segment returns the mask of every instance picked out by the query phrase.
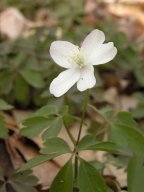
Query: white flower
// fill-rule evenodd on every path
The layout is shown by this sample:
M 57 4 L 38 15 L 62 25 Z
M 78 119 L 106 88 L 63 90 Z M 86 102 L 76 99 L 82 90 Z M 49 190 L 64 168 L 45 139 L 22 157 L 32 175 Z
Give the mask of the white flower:
M 50 51 L 51 56 L 56 63 L 62 67 L 68 69 L 64 71 L 59 74 L 52 82 L 50 86 L 50 93 L 57 97 L 59 97 L 66 93 L 77 81 L 77 88 L 79 91 L 83 91 L 90 88 L 94 87 L 96 83 L 96 80 L 94 74 L 94 69 L 93 65 L 97 65 L 106 63 L 110 61 L 114 58 L 117 53 L 117 49 L 116 48 L 112 42 L 106 43 L 104 43 L 105 39 L 105 34 L 101 31 L 96 29 L 91 32 L 84 40 L 82 44 L 81 48 L 69 42 L 65 41 L 56 41 L 51 44 Z

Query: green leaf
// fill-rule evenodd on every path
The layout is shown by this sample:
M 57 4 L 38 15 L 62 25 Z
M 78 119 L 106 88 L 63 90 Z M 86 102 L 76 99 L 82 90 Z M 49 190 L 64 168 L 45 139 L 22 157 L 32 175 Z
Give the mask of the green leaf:
M 98 170 L 100 170 L 104 169 L 105 165 L 105 164 L 95 160 L 94 161 L 90 161 L 89 163 Z
M 80 122 L 80 118 L 79 117 L 68 114 L 66 114 L 63 118 L 66 125 L 69 127 L 73 124 L 73 122 L 77 121 Z
M 57 153 L 53 154 L 45 155 L 40 155 L 30 160 L 23 166 L 22 167 L 19 171 L 20 172 L 22 172 L 28 170 L 41 164 L 54 158 L 61 155 L 61 153 Z
M 107 191 L 108 192 L 113 192 L 108 186 Z M 120 191 L 123 192 L 127 192 L 125 191 Z
M 25 80 L 27 82 L 32 86 L 35 88 L 42 88 L 44 87 L 44 83 L 43 78 L 41 73 L 30 69 L 26 69 L 20 72 L 20 73 Z
M 52 119 L 43 117 L 31 117 L 33 118 L 29 118 L 25 120 L 24 120 L 23 124 L 25 127 L 21 130 L 21 134 L 25 136 L 32 137 L 34 137 L 41 133 L 43 130 L 49 127 L 52 121 Z
M 9 110 L 13 108 L 13 107 L 14 106 L 10 105 L 4 101 L 5 100 L 0 99 L 0 110 Z
M 22 103 L 23 104 L 28 104 L 30 100 L 29 97 L 30 99 L 29 95 L 30 97 L 29 93 L 30 95 L 30 88 L 26 81 L 25 81 L 19 74 L 15 80 L 14 92 L 15 96 L 15 97 L 17 101 Z
M 110 133 L 112 141 L 113 141 L 120 146 L 127 148 L 132 151 L 132 152 L 136 154 L 140 154 L 143 153 L 144 149 L 144 137 L 142 132 L 138 129 L 131 127 L 123 125 L 115 124 L 110 126 Z
M 67 143 L 62 139 L 57 137 L 58 138 L 52 138 L 47 140 L 44 144 L 45 148 L 41 149 L 40 153 L 41 152 L 43 154 L 54 154 L 59 153 L 63 154 L 66 153 L 70 153 L 71 151 Z
M 83 137 L 80 141 L 77 148 L 79 151 L 82 150 L 86 150 L 88 147 L 93 145 L 96 144 L 96 140 L 93 136 L 89 135 L 87 135 Z
M 110 164 L 111 164 L 117 167 L 117 168 L 121 168 L 125 167 L 128 163 L 129 159 L 129 156 L 125 155 L 127 156 L 123 155 L 117 155 L 119 156 L 115 155 L 117 156 L 109 155 L 107 159 L 107 163 Z
M 107 192 L 107 187 L 102 177 L 99 173 L 92 165 L 85 161 L 81 159 L 80 162 L 79 172 L 78 179 L 78 186 L 80 190 L 80 192 Z
M 94 145 L 88 147 L 87 150 L 94 150 L 105 151 L 115 153 L 123 153 L 123 150 L 114 143 L 110 142 L 102 142 L 98 143 Z
M 9 94 L 13 87 L 14 73 L 10 72 L 11 71 L 3 70 L 5 71 L 1 71 L 0 76 L 0 94 Z
M 62 106 L 62 107 L 59 112 L 62 116 L 64 116 L 68 114 L 69 108 L 67 105 L 66 105 Z
M 139 119 L 144 117 L 144 94 L 141 93 L 143 92 L 137 92 L 133 94 L 133 96 L 138 102 L 138 106 L 134 109 L 133 109 L 132 113 L 135 118 Z
M 138 105 L 138 107 L 137 107 L 132 111 L 133 115 L 135 118 L 140 119 L 144 117 L 144 105 Z
M 10 180 L 13 182 L 18 182 L 23 183 L 29 186 L 36 186 L 38 183 L 38 179 L 34 176 L 32 175 L 32 171 L 31 171 L 27 170 L 29 171 L 25 171 L 21 173 L 19 172 L 14 173 L 11 177 Z
M 119 112 L 116 117 L 117 117 L 118 124 L 121 124 L 126 125 L 130 127 L 137 127 L 137 123 L 135 122 L 131 113 L 129 112 Z
M 44 106 L 38 110 L 33 114 L 33 116 L 37 116 L 48 117 L 49 115 L 53 115 L 58 113 L 57 107 L 54 105 L 49 105 L 51 104 Z
M 18 192 L 20 191 L 23 192 L 27 191 L 28 192 L 37 192 L 37 190 L 33 187 L 36 186 L 38 183 L 38 179 L 36 177 L 32 176 L 32 175 L 31 171 L 26 171 L 22 173 L 14 173 L 10 178 L 8 182 L 13 188 L 14 189 Z
M 2 138 L 6 139 L 8 136 L 8 130 L 5 126 L 5 124 L 4 117 L 0 116 L 0 138 Z
M 10 183 L 13 189 L 17 192 L 36 192 L 38 191 L 34 188 L 30 186 L 28 186 L 25 184 L 24 184 L 17 182 L 12 182 Z
M 88 106 L 102 117 L 103 117 L 103 119 L 107 120 L 105 121 L 109 120 L 112 115 L 110 114 L 113 113 L 113 109 L 109 107 L 102 108 L 101 110 L 98 109 L 94 106 L 89 104 Z M 109 118 L 109 116 L 110 116 L 110 117 Z
M 128 191 L 131 192 L 142 192 L 144 188 L 144 156 L 142 154 L 139 156 L 134 156 L 130 159 L 128 167 Z
M 50 191 L 51 192 L 73 192 L 73 171 L 71 159 L 69 162 L 65 164 L 63 168 L 60 170 L 58 174 L 55 178 L 51 186 Z
M 109 106 L 107 106 L 100 109 L 97 109 L 97 111 L 100 115 L 101 113 L 101 117 L 102 115 L 105 119 L 110 120 L 110 119 L 112 116 L 114 112 L 113 108 Z
M 37 189 L 36 191 L 35 187 L 38 183 L 38 179 L 37 178 L 33 176 L 31 171 L 24 171 L 26 172 L 19 173 L 15 172 L 6 179 L 5 180 L 3 175 L 3 179 L 0 183 L 0 185 L 2 185 L 0 189 L 0 191 L 4 191 L 3 190 L 6 192 L 12 191 L 19 192 L 26 192 L 24 191 L 33 192 L 37 192 Z
M 83 138 L 82 139 L 78 145 L 78 151 L 85 150 L 95 150 L 102 151 L 106 151 L 114 153 L 120 153 L 124 152 L 122 150 L 122 148 L 121 148 L 114 143 L 108 141 L 106 142 L 96 142 L 96 140 L 94 139 L 95 138 L 89 135 L 88 135 Z
M 45 141 L 46 140 L 50 138 L 56 137 L 59 133 L 62 127 L 63 123 L 63 121 L 61 117 L 58 117 L 54 119 L 51 123 L 48 129 L 43 133 L 42 137 Z

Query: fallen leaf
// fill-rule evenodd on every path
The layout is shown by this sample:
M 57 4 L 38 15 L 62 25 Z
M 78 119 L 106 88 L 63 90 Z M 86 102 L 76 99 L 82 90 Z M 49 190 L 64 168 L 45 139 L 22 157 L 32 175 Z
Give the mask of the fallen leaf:
M 35 157 L 39 154 L 38 150 L 31 146 L 21 141 L 23 139 L 15 135 L 14 135 L 10 137 L 7 143 L 8 150 L 15 168 L 20 168 L 24 162 L 25 161 L 27 161 Z M 42 186 L 42 188 L 45 189 L 49 188 L 50 185 L 57 173 L 59 169 L 58 165 L 50 161 L 48 161 L 34 168 L 33 169 L 33 174 L 38 178 L 40 186 L 41 184 Z
M 122 187 L 128 186 L 127 185 L 127 181 L 126 183 L 127 179 L 127 175 L 125 169 L 126 168 L 118 168 L 113 165 L 109 164 L 107 164 L 105 169 L 104 170 L 104 175 L 109 175 L 114 176 L 120 185 Z
M 8 39 L 12 40 L 15 40 L 22 35 L 27 28 L 28 28 L 29 22 L 22 14 L 18 9 L 11 7 L 12 8 L 8 8 L 0 13 L 0 32 L 4 37 L 5 35 Z

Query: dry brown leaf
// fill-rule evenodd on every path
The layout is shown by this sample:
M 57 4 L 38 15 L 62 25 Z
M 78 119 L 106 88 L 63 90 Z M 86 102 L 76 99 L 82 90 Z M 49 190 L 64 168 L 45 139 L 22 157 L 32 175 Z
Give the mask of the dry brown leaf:
M 88 13 L 93 12 L 96 8 L 96 1 L 94 0 L 87 0 L 85 3 L 84 9 L 85 7 L 85 12 Z
M 128 5 L 117 3 L 115 4 L 110 4 L 108 7 L 108 8 L 111 13 L 121 17 L 125 16 L 129 16 L 134 19 L 134 18 L 136 19 L 144 25 L 144 11 L 140 6 L 132 5 Z
M 15 168 L 20 168 L 24 162 L 24 160 L 27 161 L 35 157 L 39 154 L 37 150 L 38 149 L 33 148 L 33 147 L 22 142 L 22 138 L 17 137 L 19 136 L 13 135 L 15 136 L 11 136 L 7 142 L 7 145 L 10 156 L 13 164 Z M 39 184 L 42 185 L 42 188 L 45 189 L 49 188 L 50 185 L 57 173 L 59 169 L 57 165 L 55 163 L 48 161 L 34 168 L 33 169 L 33 173 L 39 180 Z
M 15 120 L 12 116 L 5 112 L 1 111 L 0 110 L 0 114 L 4 117 L 6 125 L 7 128 L 15 132 L 18 132 L 17 122 Z
M 23 126 L 21 124 L 23 120 L 27 118 L 31 115 L 32 115 L 32 112 L 34 111 L 28 110 L 24 111 L 26 110 L 18 110 L 14 109 L 13 111 L 12 109 L 12 113 L 14 118 L 16 122 L 18 127 L 20 128 Z
M 58 22 L 57 21 L 56 19 L 51 17 L 51 15 L 47 9 L 39 9 L 41 10 L 37 11 L 36 20 L 35 22 L 31 21 L 24 17 L 24 15 L 17 9 L 13 7 L 11 7 L 6 9 L 0 13 L 0 34 L 3 36 L 8 38 L 8 39 L 13 41 L 22 36 L 24 37 L 28 37 L 34 34 L 35 33 L 35 29 L 33 28 L 38 28 L 44 26 L 49 26 L 54 25 Z
M 111 87 L 105 91 L 103 95 L 104 99 L 105 99 L 105 101 L 111 104 L 116 106 L 118 104 L 118 100 L 119 96 L 118 98 L 118 92 L 116 88 L 115 87 Z
M 14 136 L 9 137 L 7 141 L 6 140 L 6 144 L 9 155 L 10 158 L 12 163 L 15 170 L 20 168 L 24 163 L 24 161 L 19 154 L 16 147 L 17 142 L 16 141 L 18 137 L 16 135 Z
M 13 165 L 12 164 L 11 160 L 9 156 L 9 153 L 8 153 L 6 145 L 4 140 L 0 139 L 0 172 L 3 173 L 4 176 L 7 177 L 8 177 L 13 173 L 14 169 Z
M 53 15 L 49 9 L 45 8 L 40 8 L 36 13 L 36 15 L 35 22 L 36 20 L 35 24 L 36 22 L 38 26 L 39 23 L 40 26 L 43 25 L 50 27 L 51 26 L 57 24 L 58 21 L 57 20 L 54 16 L 53 18 L 52 15 Z
M 104 175 L 109 175 L 114 176 L 119 183 L 121 187 L 123 187 L 127 186 L 127 175 L 125 169 L 126 168 L 119 168 L 119 169 L 113 165 L 109 164 L 107 164 L 105 169 L 104 170 Z
M 106 18 L 110 18 L 110 15 L 106 8 L 106 5 L 100 1 L 96 0 L 98 1 L 94 0 L 86 0 L 84 5 L 84 9 L 86 14 L 85 15 L 85 22 L 87 25 L 91 25 L 94 26 L 95 24 L 103 22 L 105 19 Z
M 105 101 L 106 101 L 111 104 L 115 107 L 115 109 L 122 111 L 131 111 L 131 110 L 136 108 L 138 105 L 138 101 L 131 96 L 121 95 L 119 95 L 117 89 L 114 87 L 112 87 L 108 89 L 104 92 L 104 97 Z
M 4 36 L 5 36 L 11 40 L 14 40 L 21 36 L 28 27 L 30 22 L 30 21 L 27 20 L 18 9 L 11 7 L 12 8 L 8 8 L 0 13 L 0 33 Z
M 122 31 L 125 33 L 131 38 L 137 40 L 141 39 L 142 36 L 143 38 L 144 24 L 144 0 L 101 0 L 97 2 L 105 5 L 105 12 L 107 13 L 105 16 L 105 18 L 109 18 L 115 20 L 119 23 L 118 27 L 119 27 L 118 31 Z
M 138 106 L 138 100 L 137 100 L 134 98 L 130 96 L 126 96 L 124 95 L 120 97 L 120 103 L 119 101 L 120 106 L 119 107 L 121 111 L 130 111 L 134 109 Z

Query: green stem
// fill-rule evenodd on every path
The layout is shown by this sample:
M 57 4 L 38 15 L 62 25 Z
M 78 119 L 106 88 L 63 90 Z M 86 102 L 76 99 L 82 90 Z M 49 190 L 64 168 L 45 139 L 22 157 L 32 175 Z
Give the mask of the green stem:
M 75 146 L 74 152 L 76 152 L 75 155 L 75 183 L 77 181 L 78 171 L 78 163 L 79 153 L 77 152 L 76 151 L 77 146 L 79 143 L 81 135 L 83 125 L 85 117 L 87 107 L 89 100 L 89 91 L 86 91 L 86 92 L 83 108 L 82 117 L 81 118 L 79 130 L 77 140 Z
M 79 153 L 77 151 L 75 155 L 74 166 L 74 173 L 75 175 L 74 176 L 75 180 L 75 184 L 77 184 L 78 170 L 78 163 Z
M 74 138 L 66 124 L 64 119 L 63 118 L 63 122 L 68 135 L 74 145 L 76 145 L 76 142 Z
M 78 137 L 76 143 L 76 147 L 78 145 L 80 138 L 83 125 L 86 111 L 89 100 L 89 91 L 86 91 L 86 94 L 84 103 L 82 115 L 79 129 Z

